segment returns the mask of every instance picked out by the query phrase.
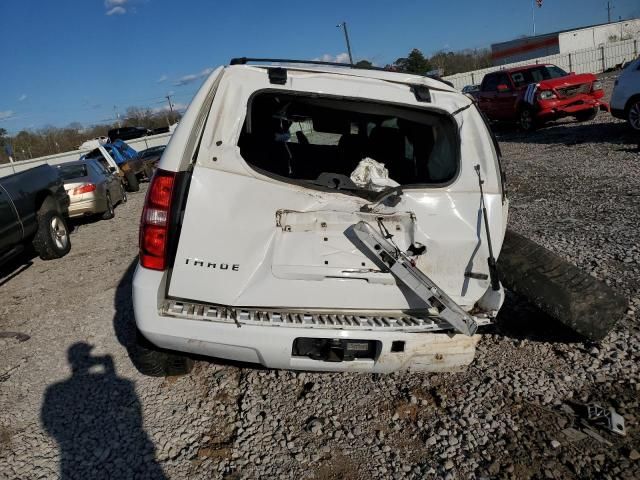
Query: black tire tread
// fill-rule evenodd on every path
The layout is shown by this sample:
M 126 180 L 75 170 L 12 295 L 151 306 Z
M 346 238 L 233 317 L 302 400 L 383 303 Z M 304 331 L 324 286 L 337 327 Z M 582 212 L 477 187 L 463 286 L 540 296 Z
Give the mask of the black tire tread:
M 607 285 L 585 273 L 556 254 L 515 232 L 507 230 L 498 264 L 501 280 L 505 287 L 523 296 L 543 311 L 588 339 L 596 341 L 602 340 L 622 316 L 627 306 L 627 300 L 616 293 Z
M 126 187 L 127 191 L 132 192 L 136 192 L 140 191 L 139 182 L 135 174 L 131 172 L 129 172 L 125 174 L 126 183 Z
M 51 199 L 47 198 L 43 203 L 36 214 L 38 227 L 35 235 L 32 241 L 32 246 L 40 258 L 44 260 L 50 260 L 60 258 L 64 256 L 70 251 L 71 245 L 70 236 L 68 240 L 67 248 L 60 250 L 56 247 L 50 234 L 49 224 L 52 217 L 56 215 L 60 217 L 67 227 L 68 233 L 68 227 L 64 218 L 58 211 L 55 205 Z
M 145 376 L 156 377 L 179 376 L 189 374 L 193 368 L 194 364 L 193 359 L 179 353 L 161 349 L 152 344 L 138 331 L 136 331 L 136 342 L 131 349 L 131 357 L 134 365 L 139 372 Z
M 112 202 L 110 195 L 110 194 L 107 193 L 107 210 L 103 213 L 102 218 L 103 220 L 107 220 L 112 219 L 115 217 L 115 209 Z M 111 208 L 108 208 L 110 204 Z

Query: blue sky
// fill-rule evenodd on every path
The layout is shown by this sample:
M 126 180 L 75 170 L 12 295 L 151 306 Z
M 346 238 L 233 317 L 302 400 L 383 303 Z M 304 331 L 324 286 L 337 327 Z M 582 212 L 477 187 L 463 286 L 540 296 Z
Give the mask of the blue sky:
M 63 126 L 75 121 L 88 125 L 110 121 L 129 106 L 162 108 L 167 104 L 163 96 L 172 92 L 174 104 L 187 105 L 209 69 L 241 55 L 310 59 L 325 56 L 335 57 L 345 52 L 344 39 L 336 24 L 344 19 L 348 23 L 354 56 L 384 65 L 418 47 L 427 55 L 442 49 L 455 50 L 487 46 L 493 42 L 511 39 L 531 32 L 531 0 L 396 0 L 392 2 L 380 0 L 326 0 L 322 2 L 186 0 L 0 0 L 0 57 L 3 61 L 0 82 L 0 126 L 14 133 L 23 128 L 39 128 L 47 124 Z M 606 0 L 544 0 L 544 7 L 536 10 L 537 32 L 541 33 L 606 21 Z M 640 0 L 613 0 L 613 18 L 640 16 Z

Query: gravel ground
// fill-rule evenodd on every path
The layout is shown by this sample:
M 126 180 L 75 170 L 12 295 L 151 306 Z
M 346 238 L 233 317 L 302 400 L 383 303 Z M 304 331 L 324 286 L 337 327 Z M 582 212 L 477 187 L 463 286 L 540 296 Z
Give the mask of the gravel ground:
M 520 299 L 510 295 L 497 324 L 485 333 L 472 366 L 462 373 L 410 375 L 325 374 L 272 371 L 202 361 L 189 376 L 166 379 L 142 378 L 131 365 L 126 348 L 132 340 L 130 282 L 136 255 L 137 225 L 145 188 L 116 210 L 116 219 L 79 225 L 73 234 L 71 254 L 61 260 L 48 262 L 23 258 L 1 271 L 0 284 L 0 479 L 49 478 L 294 478 L 298 479 L 457 478 L 640 478 L 640 333 L 635 315 L 640 306 L 640 178 L 637 142 L 621 123 L 601 112 L 591 123 L 558 122 L 528 136 L 504 128 L 499 131 L 510 188 L 511 226 L 606 282 L 631 302 L 626 316 L 602 344 L 584 344 Z M 586 429 L 570 408 L 573 402 L 599 402 L 624 414 L 628 435 L 618 438 L 603 428 Z

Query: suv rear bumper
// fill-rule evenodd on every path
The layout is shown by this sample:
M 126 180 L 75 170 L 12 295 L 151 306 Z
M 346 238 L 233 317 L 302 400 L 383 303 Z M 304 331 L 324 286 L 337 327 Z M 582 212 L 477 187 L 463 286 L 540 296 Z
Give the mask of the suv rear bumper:
M 165 290 L 165 274 L 137 266 L 133 282 L 133 301 L 136 324 L 140 332 L 152 343 L 161 348 L 236 361 L 260 364 L 269 368 L 317 371 L 356 371 L 376 373 L 386 373 L 401 370 L 440 372 L 458 370 L 472 362 L 479 336 L 452 335 L 451 332 L 413 333 L 398 331 L 381 331 L 338 329 L 319 329 L 279 326 L 238 325 L 161 315 L 159 305 Z M 318 360 L 303 356 L 294 356 L 292 350 L 296 338 L 314 338 L 369 341 L 374 340 L 378 342 L 379 347 L 374 357 L 338 362 Z

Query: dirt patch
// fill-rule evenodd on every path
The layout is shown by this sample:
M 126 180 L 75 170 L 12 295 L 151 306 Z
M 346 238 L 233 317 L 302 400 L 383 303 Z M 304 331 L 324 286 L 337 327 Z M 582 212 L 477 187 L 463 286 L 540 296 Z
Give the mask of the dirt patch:
M 317 480 L 353 480 L 361 477 L 358 473 L 358 465 L 348 458 L 338 454 L 339 455 L 334 455 L 328 460 L 317 467 L 313 473 L 313 478 Z

